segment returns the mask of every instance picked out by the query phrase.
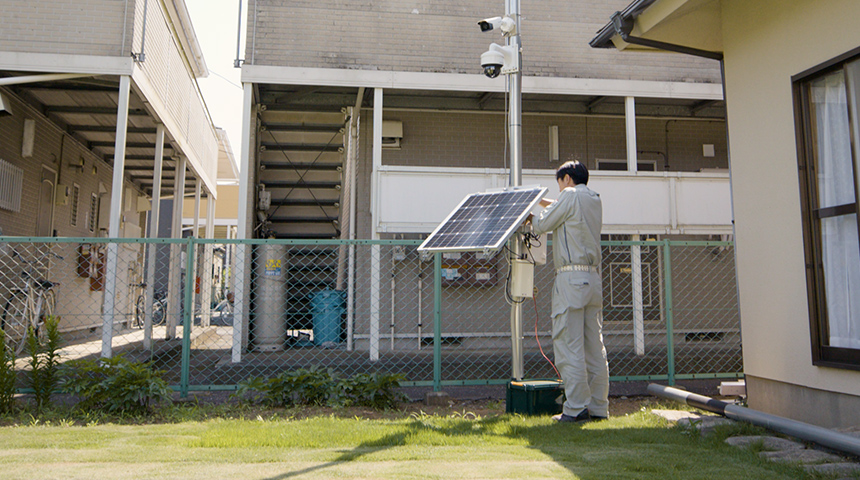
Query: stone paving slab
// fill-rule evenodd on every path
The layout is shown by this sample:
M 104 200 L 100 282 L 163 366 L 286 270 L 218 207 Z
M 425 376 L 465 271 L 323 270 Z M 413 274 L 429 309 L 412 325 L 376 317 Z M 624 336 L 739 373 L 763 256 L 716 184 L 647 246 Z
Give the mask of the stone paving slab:
M 801 450 L 806 448 L 804 444 L 792 440 L 770 436 L 756 435 L 758 436 L 739 436 L 727 438 L 724 442 L 730 445 L 744 448 L 748 448 L 752 445 L 760 443 L 765 451 L 780 451 Z
M 832 463 L 841 462 L 843 459 L 839 456 L 818 450 L 810 449 L 805 449 L 801 450 L 791 450 L 764 452 L 758 453 L 762 457 L 774 461 L 784 463 L 802 463 L 806 464 L 821 463 Z
M 824 464 L 804 465 L 804 468 L 808 471 L 837 476 L 850 476 L 860 474 L 860 464 L 854 463 L 826 463 Z

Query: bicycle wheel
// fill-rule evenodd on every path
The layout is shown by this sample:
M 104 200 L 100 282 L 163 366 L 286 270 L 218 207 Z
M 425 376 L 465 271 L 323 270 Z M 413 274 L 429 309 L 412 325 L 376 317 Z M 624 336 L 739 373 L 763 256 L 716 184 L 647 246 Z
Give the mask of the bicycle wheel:
M 13 293 L 5 303 L 0 327 L 3 331 L 5 335 L 6 348 L 17 355 L 22 351 L 26 341 L 27 327 L 30 323 L 27 305 L 27 293 L 22 291 L 18 291 Z
M 143 328 L 145 323 L 145 304 L 146 294 L 138 295 L 135 305 L 134 310 L 134 316 L 132 326 L 139 328 Z
M 153 303 L 152 310 L 153 308 L 152 317 L 152 325 L 161 325 L 165 323 L 166 315 L 166 305 L 162 300 L 158 300 Z
M 36 331 L 40 341 L 46 340 L 47 334 L 44 324 L 46 319 L 55 315 L 56 299 L 56 294 L 53 289 L 48 289 L 43 291 L 41 299 L 42 302 L 39 321 L 36 326 Z

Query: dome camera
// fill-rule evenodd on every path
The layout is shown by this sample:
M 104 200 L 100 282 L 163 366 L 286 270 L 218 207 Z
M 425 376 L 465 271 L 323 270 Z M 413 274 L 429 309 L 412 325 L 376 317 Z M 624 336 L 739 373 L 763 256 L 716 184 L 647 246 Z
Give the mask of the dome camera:
M 481 56 L 481 65 L 483 68 L 483 74 L 489 78 L 496 78 L 500 74 L 505 61 L 504 55 L 500 52 L 495 50 L 491 50 L 484 52 Z

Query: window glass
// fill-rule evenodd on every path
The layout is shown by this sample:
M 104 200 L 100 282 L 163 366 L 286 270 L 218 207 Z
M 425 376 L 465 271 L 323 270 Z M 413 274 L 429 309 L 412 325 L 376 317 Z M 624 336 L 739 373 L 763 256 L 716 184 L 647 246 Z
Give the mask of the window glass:
M 829 207 L 854 203 L 854 178 L 852 169 L 850 135 L 847 101 L 843 71 L 839 71 L 811 82 L 810 100 L 812 104 L 810 111 L 815 132 L 815 148 L 817 160 L 819 207 Z

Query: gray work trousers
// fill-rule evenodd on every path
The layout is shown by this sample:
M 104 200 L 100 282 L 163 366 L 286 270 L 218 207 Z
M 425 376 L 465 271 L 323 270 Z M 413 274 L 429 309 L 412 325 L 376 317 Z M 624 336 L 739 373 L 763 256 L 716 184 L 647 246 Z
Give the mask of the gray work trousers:
M 563 380 L 566 398 L 562 411 L 567 415 L 575 416 L 587 408 L 592 416 L 608 416 L 609 375 L 607 357 L 602 335 L 602 281 L 599 273 L 581 272 L 562 272 L 557 275 L 553 292 L 553 347 L 555 362 Z

